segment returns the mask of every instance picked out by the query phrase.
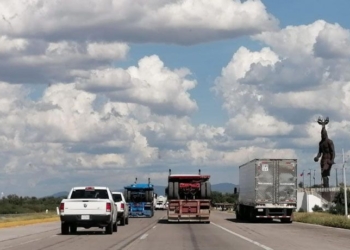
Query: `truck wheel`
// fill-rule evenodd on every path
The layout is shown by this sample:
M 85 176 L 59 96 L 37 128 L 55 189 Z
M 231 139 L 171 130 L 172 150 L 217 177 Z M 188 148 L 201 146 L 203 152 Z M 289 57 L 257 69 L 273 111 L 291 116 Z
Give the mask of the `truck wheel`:
M 288 223 L 289 224 L 293 222 L 291 218 L 282 218 L 281 221 L 281 223 Z
M 153 191 L 147 191 L 146 194 L 146 198 L 148 202 L 152 202 L 153 200 L 153 195 L 154 197 Z
M 128 196 L 127 198 L 128 194 L 128 191 L 126 190 L 124 190 L 123 195 L 126 201 L 128 201 Z
M 125 224 L 125 217 L 123 216 L 120 221 L 120 225 L 124 226 Z
M 131 200 L 131 192 L 129 189 L 127 192 L 126 200 L 129 201 Z
M 205 182 L 206 186 L 206 198 L 209 199 L 211 198 L 211 183 L 209 182 Z
M 75 225 L 70 225 L 70 233 L 76 233 L 77 231 L 77 226 Z
M 113 234 L 113 222 L 110 222 L 105 228 L 105 233 L 108 234 Z
M 127 217 L 125 221 L 125 224 L 128 225 L 129 224 L 128 221 L 129 217 Z
M 205 196 L 206 193 L 205 182 L 202 182 L 201 184 L 201 188 L 200 193 L 201 197 L 200 198 L 204 199 L 206 195 Z
M 211 186 L 210 182 L 202 182 L 201 185 L 201 198 L 204 199 L 210 199 L 211 195 Z
M 113 232 L 117 232 L 118 228 L 117 221 L 113 224 Z
M 68 235 L 69 233 L 69 225 L 65 223 L 61 223 L 61 234 L 64 235 Z
M 174 182 L 174 187 L 173 191 L 174 189 L 173 198 L 175 199 L 179 199 L 180 198 L 179 195 L 179 183 L 178 182 Z
M 256 220 L 255 209 L 254 208 L 250 208 L 249 211 L 249 219 L 251 222 L 255 222 Z
M 173 199 L 174 197 L 174 189 L 173 182 L 169 182 L 168 185 L 168 197 L 169 199 Z

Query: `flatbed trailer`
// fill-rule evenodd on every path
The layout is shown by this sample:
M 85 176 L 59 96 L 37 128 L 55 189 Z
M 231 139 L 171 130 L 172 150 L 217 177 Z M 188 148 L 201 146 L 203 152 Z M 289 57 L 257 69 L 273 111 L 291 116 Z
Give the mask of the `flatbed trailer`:
M 199 170 L 199 175 L 187 174 L 171 174 L 171 169 L 169 169 L 168 186 L 165 191 L 167 195 L 168 199 L 167 218 L 168 222 L 199 222 L 210 223 L 211 192 L 210 175 L 201 175 Z

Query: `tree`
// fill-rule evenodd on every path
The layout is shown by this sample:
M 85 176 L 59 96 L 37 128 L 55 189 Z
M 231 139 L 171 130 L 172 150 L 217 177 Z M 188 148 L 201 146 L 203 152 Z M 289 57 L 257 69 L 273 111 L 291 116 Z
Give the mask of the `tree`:
M 329 210 L 330 213 L 335 214 L 340 214 L 345 215 L 345 204 L 344 193 L 344 189 L 345 188 L 341 187 L 339 192 L 335 195 L 333 202 L 335 203 L 335 206 L 332 206 Z M 350 190 L 347 190 L 347 205 L 349 211 L 350 209 Z

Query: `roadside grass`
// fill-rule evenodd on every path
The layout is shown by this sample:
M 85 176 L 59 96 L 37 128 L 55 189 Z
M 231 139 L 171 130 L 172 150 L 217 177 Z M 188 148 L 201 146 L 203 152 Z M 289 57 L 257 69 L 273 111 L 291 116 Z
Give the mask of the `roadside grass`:
M 337 228 L 350 229 L 350 219 L 348 219 L 343 215 L 335 215 L 323 212 L 315 212 L 311 213 L 301 212 L 294 212 L 294 221 L 304 223 L 314 224 Z
M 20 226 L 49 222 L 59 221 L 59 216 L 55 213 L 37 213 L 35 214 L 29 214 L 19 215 L 21 214 L 13 215 L 0 215 L 0 228 L 4 228 Z

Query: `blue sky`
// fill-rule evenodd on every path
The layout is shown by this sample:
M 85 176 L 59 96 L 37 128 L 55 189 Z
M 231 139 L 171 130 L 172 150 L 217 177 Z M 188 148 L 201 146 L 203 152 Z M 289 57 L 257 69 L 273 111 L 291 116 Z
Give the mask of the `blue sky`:
M 348 113 L 350 106 L 350 77 L 347 70 L 350 65 L 350 21 L 347 14 L 350 1 L 262 1 L 266 8 L 266 12 L 257 1 L 246 1 L 242 4 L 227 0 L 215 2 L 197 1 L 193 7 L 173 1 L 152 3 L 153 9 L 146 5 L 110 6 L 110 0 L 100 0 L 101 9 L 93 13 L 78 7 L 81 0 L 73 0 L 62 5 L 60 11 L 50 2 L 45 3 L 47 12 L 41 16 L 34 11 L 42 7 L 34 0 L 29 8 L 25 6 L 8 5 L 4 17 L 9 22 L 0 22 L 0 78 L 2 93 L 0 144 L 2 163 L 0 186 L 7 194 L 9 186 L 18 193 L 49 193 L 68 189 L 78 180 L 81 185 L 95 182 L 97 178 L 118 189 L 133 180 L 136 175 L 153 178 L 155 184 L 165 184 L 169 165 L 177 172 L 196 172 L 199 167 L 212 175 L 212 183 L 228 182 L 239 183 L 237 166 L 252 158 L 279 157 L 299 158 L 298 172 L 312 168 L 320 174 L 319 164 L 312 161 L 316 153 L 320 127 L 314 121 L 318 115 L 330 115 L 329 135 L 335 142 L 337 154 L 335 167 L 340 167 L 342 146 L 349 155 L 350 117 Z M 193 75 L 185 77 L 174 69 L 188 68 Z M 333 100 L 314 104 L 322 95 Z M 94 108 L 94 98 L 101 100 L 99 111 Z M 278 19 L 279 25 L 267 17 L 268 13 Z M 65 22 L 59 22 L 61 13 L 66 13 Z M 105 22 L 99 19 L 100 10 L 105 17 Z M 125 10 L 120 18 L 117 14 L 120 9 Z M 256 35 L 256 40 L 251 40 L 250 35 Z M 334 171 L 330 180 L 335 181 Z M 42 23 L 42 17 L 50 20 Z M 193 80 L 198 84 L 193 88 Z
M 226 112 L 221 109 L 222 102 L 216 98 L 210 90 L 216 77 L 220 74 L 222 67 L 226 65 L 230 60 L 233 54 L 240 46 L 244 46 L 252 50 L 257 50 L 261 48 L 261 44 L 251 40 L 248 36 L 237 39 L 231 39 L 190 46 L 184 46 L 157 44 L 131 44 L 131 49 L 127 60 L 116 64 L 121 67 L 128 67 L 136 64 L 139 59 L 146 55 L 158 54 L 168 67 L 172 68 L 185 67 L 189 68 L 198 82 L 198 86 L 194 90 L 190 91 L 191 95 L 197 102 L 200 110 L 192 116 L 192 120 L 196 124 L 204 123 L 219 126 L 227 121 L 227 117 Z M 347 17 L 347 11 L 350 7 L 350 2 L 345 0 L 335 2 L 323 0 L 292 1 L 264 0 L 263 2 L 267 8 L 267 11 L 271 13 L 278 18 L 281 28 L 291 25 L 301 25 L 308 24 L 320 19 L 324 20 L 331 23 L 338 23 L 345 28 L 349 28 L 350 21 Z

